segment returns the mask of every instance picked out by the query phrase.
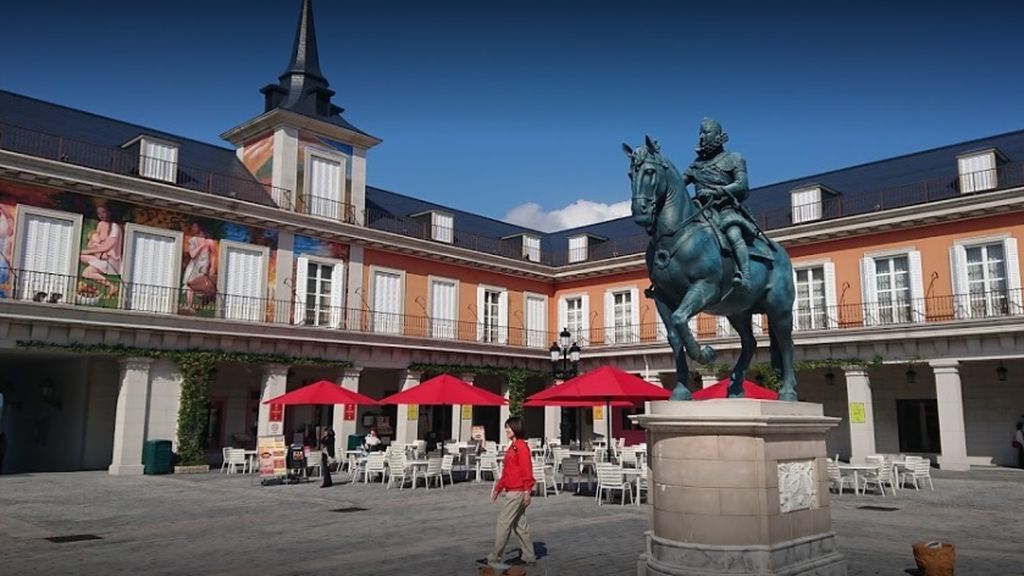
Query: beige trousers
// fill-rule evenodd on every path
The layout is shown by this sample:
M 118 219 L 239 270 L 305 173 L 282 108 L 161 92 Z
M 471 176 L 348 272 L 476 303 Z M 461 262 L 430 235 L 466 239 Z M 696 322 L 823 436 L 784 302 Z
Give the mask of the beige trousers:
M 533 544 L 530 536 L 528 523 L 525 515 L 526 509 L 524 502 L 525 491 L 506 491 L 499 497 L 502 503 L 502 508 L 499 514 L 497 522 L 495 547 L 493 552 L 487 557 L 488 563 L 500 563 L 504 556 L 504 552 L 510 536 L 514 532 L 521 546 L 521 557 L 523 561 L 536 561 Z

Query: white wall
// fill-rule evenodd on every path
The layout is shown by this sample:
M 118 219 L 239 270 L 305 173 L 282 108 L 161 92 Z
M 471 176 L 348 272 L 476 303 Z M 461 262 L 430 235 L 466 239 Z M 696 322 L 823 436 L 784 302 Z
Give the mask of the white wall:
M 84 429 L 81 468 L 87 470 L 106 470 L 112 460 L 113 439 L 116 407 L 119 388 L 119 366 L 115 360 L 97 358 L 90 362 L 88 371 L 89 391 L 86 409 L 86 419 Z
M 896 401 L 903 399 L 936 399 L 934 376 L 931 367 L 926 364 L 915 366 L 916 376 L 914 384 L 907 384 L 905 374 L 907 365 L 888 365 L 871 369 L 869 375 L 871 381 L 875 423 L 876 447 L 877 452 L 895 454 L 900 452 Z
M 967 455 L 972 464 L 996 464 L 1016 467 L 1016 452 L 1011 445 L 1016 424 L 1024 413 L 1024 389 L 1021 385 L 1020 375 L 1024 369 L 1024 362 L 1007 362 L 1008 376 L 1006 382 L 999 382 L 996 373 L 998 363 L 992 362 L 968 363 L 960 368 L 961 382 L 964 399 L 964 412 Z
M 839 424 L 828 432 L 826 439 L 827 454 L 830 458 L 838 453 L 842 459 L 849 460 L 851 453 L 851 447 L 847 396 L 845 379 L 843 370 L 833 368 L 834 382 L 831 386 L 825 383 L 825 374 L 828 370 L 802 371 L 797 374 L 798 384 L 797 388 L 800 401 L 822 404 L 824 416 L 841 418 Z

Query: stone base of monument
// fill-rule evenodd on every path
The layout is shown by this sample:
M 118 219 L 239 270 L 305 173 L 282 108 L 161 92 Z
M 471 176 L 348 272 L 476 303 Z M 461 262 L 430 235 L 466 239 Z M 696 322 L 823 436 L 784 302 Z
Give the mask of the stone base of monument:
M 646 428 L 649 453 L 649 501 L 652 511 L 646 549 L 639 562 L 639 576 L 755 575 L 760 576 L 838 576 L 847 574 L 844 558 L 836 551 L 831 521 L 826 461 L 825 435 L 840 419 L 824 416 L 820 404 L 741 399 L 725 399 L 700 401 L 652 403 L 650 413 L 633 417 Z

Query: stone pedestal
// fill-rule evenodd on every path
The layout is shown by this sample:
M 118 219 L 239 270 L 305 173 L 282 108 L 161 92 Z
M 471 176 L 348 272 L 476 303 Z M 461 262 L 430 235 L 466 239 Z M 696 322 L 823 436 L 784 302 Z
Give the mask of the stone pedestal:
M 651 529 L 647 534 L 647 549 L 639 562 L 639 576 L 692 576 L 721 575 L 786 576 L 844 576 L 847 572 L 842 556 L 836 550 L 831 524 L 825 445 L 826 432 L 840 421 L 824 415 L 820 404 L 741 399 L 723 399 L 702 401 L 653 403 L 650 413 L 633 417 L 646 428 L 649 451 L 649 501 L 652 508 Z

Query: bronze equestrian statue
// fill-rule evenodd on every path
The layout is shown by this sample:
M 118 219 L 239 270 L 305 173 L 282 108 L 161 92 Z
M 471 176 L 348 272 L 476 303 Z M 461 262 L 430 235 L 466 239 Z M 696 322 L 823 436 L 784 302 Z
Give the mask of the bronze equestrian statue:
M 746 164 L 740 154 L 723 149 L 727 138 L 717 121 L 706 118 L 701 123 L 696 159 L 682 175 L 661 153 L 659 144 L 647 137 L 644 146 L 635 149 L 622 144 L 630 162 L 633 218 L 651 237 L 645 257 L 652 285 L 644 294 L 654 300 L 676 359 L 677 384 L 671 397 L 675 400 L 688 400 L 691 396 L 685 384 L 689 381 L 688 357 L 702 364 L 714 362 L 716 352 L 709 346 L 700 347 L 687 322 L 701 311 L 726 317 L 741 338 L 741 352 L 730 375 L 729 397 L 743 397 L 742 381 L 757 348 L 752 325 L 752 314 L 767 314 L 772 368 L 781 381 L 779 400 L 797 401 L 792 338 L 792 322 L 794 293 L 792 265 L 784 248 L 765 236 L 742 203 L 748 195 Z M 696 194 L 691 198 L 686 187 L 693 183 Z

